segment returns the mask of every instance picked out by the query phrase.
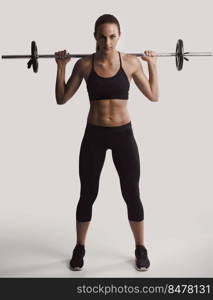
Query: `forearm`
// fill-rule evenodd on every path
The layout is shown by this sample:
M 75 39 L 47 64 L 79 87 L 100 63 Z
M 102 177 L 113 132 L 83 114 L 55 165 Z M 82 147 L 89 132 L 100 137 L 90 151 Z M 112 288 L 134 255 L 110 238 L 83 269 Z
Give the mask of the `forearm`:
M 57 66 L 57 72 L 56 81 L 55 92 L 57 104 L 63 104 L 63 99 L 65 92 L 65 66 Z
M 158 101 L 159 97 L 159 90 L 158 83 L 157 68 L 156 64 L 151 62 L 148 62 L 149 77 L 149 81 L 153 97 L 154 100 L 152 101 Z

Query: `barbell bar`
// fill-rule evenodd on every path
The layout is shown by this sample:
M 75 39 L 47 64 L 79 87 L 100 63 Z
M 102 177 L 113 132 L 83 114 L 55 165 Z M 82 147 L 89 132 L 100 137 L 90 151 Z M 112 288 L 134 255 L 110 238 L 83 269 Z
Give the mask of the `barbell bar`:
M 190 60 L 186 57 L 193 56 L 191 57 L 198 56 L 213 56 L 213 52 L 184 52 L 184 46 L 183 41 L 182 39 L 178 39 L 176 46 L 176 52 L 168 53 L 156 53 L 155 56 L 158 57 L 175 57 L 176 67 L 178 71 L 182 70 L 184 60 L 188 61 Z M 38 71 L 38 59 L 43 58 L 56 58 L 58 57 L 54 54 L 43 54 L 39 55 L 37 50 L 37 46 L 35 41 L 31 41 L 31 55 L 2 55 L 2 59 L 19 59 L 30 58 L 29 62 L 27 63 L 29 69 L 32 65 L 33 67 L 33 71 L 37 73 Z M 89 55 L 91 54 L 68 54 L 64 57 L 67 58 L 77 58 L 84 57 Z M 147 56 L 143 53 L 129 53 L 129 54 L 137 56 Z

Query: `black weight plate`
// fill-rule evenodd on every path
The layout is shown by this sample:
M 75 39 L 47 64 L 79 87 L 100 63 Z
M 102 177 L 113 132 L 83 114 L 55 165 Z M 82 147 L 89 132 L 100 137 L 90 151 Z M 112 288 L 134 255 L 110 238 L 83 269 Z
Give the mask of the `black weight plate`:
M 35 41 L 32 41 L 31 44 L 31 57 L 33 66 L 33 70 L 34 72 L 38 72 L 38 57 L 37 46 Z
M 176 64 L 177 70 L 180 70 L 178 71 L 182 70 L 183 66 L 184 56 L 184 51 L 183 40 L 179 39 L 176 45 Z

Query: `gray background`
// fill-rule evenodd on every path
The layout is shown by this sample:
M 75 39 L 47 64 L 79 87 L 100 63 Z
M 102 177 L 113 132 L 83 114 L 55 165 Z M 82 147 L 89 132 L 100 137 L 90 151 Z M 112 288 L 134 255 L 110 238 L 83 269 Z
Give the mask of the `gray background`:
M 101 175 L 98 196 L 93 207 L 93 218 L 87 235 L 85 265 L 82 272 L 72 272 L 67 267 L 75 242 L 75 210 L 79 198 L 80 184 L 78 169 L 79 152 L 89 109 L 89 101 L 84 80 L 72 99 L 63 106 L 56 105 L 55 96 L 56 64 L 53 59 L 39 60 L 39 74 L 27 69 L 27 60 L 0 60 L 1 90 L 0 129 L 1 133 L 0 178 L 1 182 L 0 241 L 0 276 L 59 277 L 211 277 L 213 273 L 212 254 L 213 250 L 212 217 L 213 210 L 212 173 L 213 166 L 212 119 L 213 103 L 212 94 L 213 58 L 204 57 L 185 62 L 182 72 L 176 70 L 174 58 L 159 58 L 157 62 L 160 90 L 160 102 L 153 103 L 143 96 L 132 80 L 128 106 L 134 133 L 139 149 L 141 165 L 140 189 L 145 212 L 145 241 L 152 265 L 148 273 L 137 272 L 134 268 L 134 239 L 128 223 L 126 206 L 121 194 L 118 176 L 109 149 Z M 40 55 L 66 49 L 71 53 L 91 53 L 95 51 L 94 26 L 96 19 L 104 13 L 114 14 L 120 22 L 122 35 L 116 49 L 125 52 L 138 52 L 150 49 L 159 52 L 174 52 L 178 38 L 184 39 L 185 51 L 213 51 L 212 24 L 212 1 L 110 1 L 36 1 L 2 1 L 0 14 L 1 41 L 0 54 L 30 54 L 30 42 L 35 39 Z M 70 75 L 76 59 L 72 59 L 66 68 L 66 81 Z M 147 62 L 140 60 L 147 75 Z

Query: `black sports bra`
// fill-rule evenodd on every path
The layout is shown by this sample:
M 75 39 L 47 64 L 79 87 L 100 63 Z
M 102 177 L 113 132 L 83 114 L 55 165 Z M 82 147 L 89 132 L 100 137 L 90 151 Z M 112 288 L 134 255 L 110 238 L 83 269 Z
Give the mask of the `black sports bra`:
M 92 69 L 89 75 L 87 82 L 87 89 L 90 101 L 106 99 L 119 99 L 123 100 L 123 99 L 127 100 L 128 98 L 128 93 L 130 85 L 129 80 L 125 72 L 122 67 L 120 52 L 117 53 L 119 53 L 120 63 L 120 68 L 116 74 L 114 76 L 110 77 L 104 77 L 100 76 L 95 72 L 94 67 L 94 52 L 92 55 Z

